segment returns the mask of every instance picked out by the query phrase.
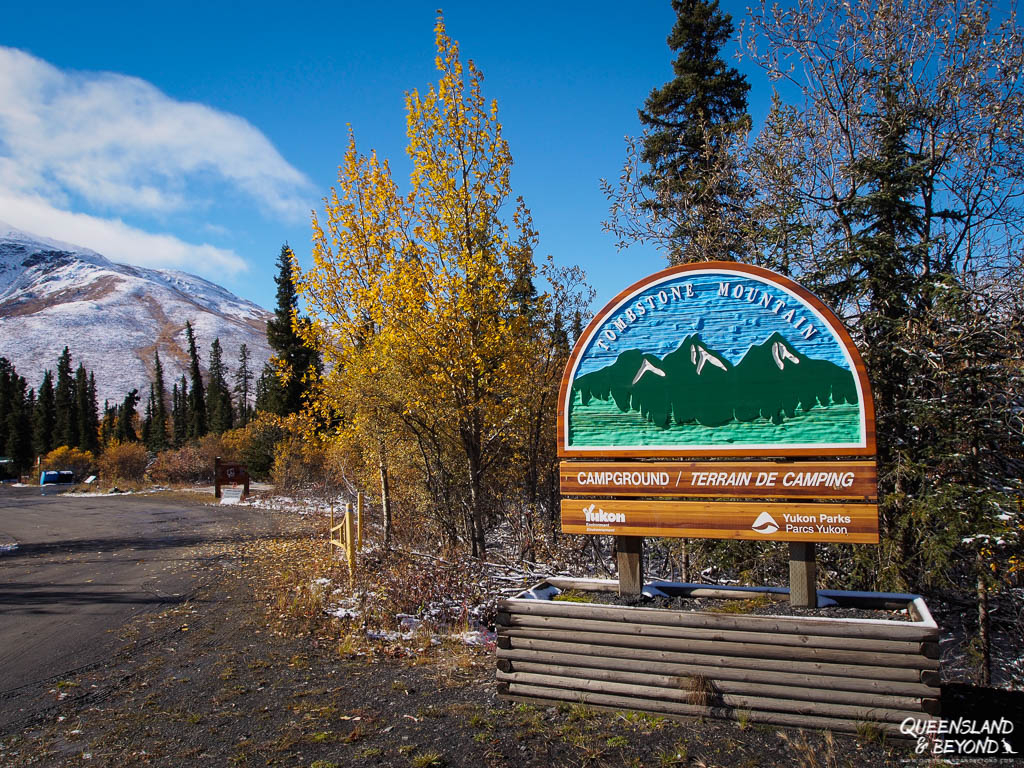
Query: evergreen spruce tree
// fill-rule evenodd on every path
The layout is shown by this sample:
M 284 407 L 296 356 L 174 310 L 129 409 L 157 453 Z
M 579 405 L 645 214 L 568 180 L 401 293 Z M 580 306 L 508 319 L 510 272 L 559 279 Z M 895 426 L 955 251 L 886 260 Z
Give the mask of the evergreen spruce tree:
M 75 399 L 75 409 L 76 425 L 75 429 L 78 435 L 78 445 L 85 450 L 88 428 L 86 423 L 87 419 L 88 375 L 83 363 L 80 362 L 75 371 L 74 387 Z
M 190 362 L 189 372 L 188 417 L 187 438 L 192 439 L 197 439 L 207 434 L 208 429 L 206 415 L 206 402 L 195 338 L 190 322 L 186 322 L 186 337 L 188 344 L 188 351 Z
M 720 10 L 718 0 L 671 0 L 677 18 L 667 42 L 677 56 L 673 63 L 675 78 L 650 93 L 638 115 L 646 130 L 640 157 L 649 167 L 640 181 L 654 193 L 643 205 L 657 215 L 676 223 L 669 258 L 672 264 L 706 258 L 704 248 L 694 246 L 708 230 L 716 232 L 715 257 L 737 260 L 745 253 L 737 223 L 747 195 L 735 165 L 728 156 L 733 139 L 751 126 L 746 101 L 749 86 L 744 76 L 721 57 L 721 50 L 734 32 L 731 17 Z
M 138 390 L 133 388 L 126 396 L 122 404 L 116 408 L 116 421 L 115 438 L 120 442 L 138 442 L 138 436 L 135 430 L 134 422 L 137 415 L 137 406 L 139 402 Z
M 879 464 L 880 518 L 886 546 L 895 550 L 885 559 L 892 564 L 884 576 L 890 584 L 921 587 L 921 535 L 928 529 L 917 520 L 910 524 L 913 499 L 927 495 L 928 456 L 943 437 L 933 429 L 941 420 L 934 409 L 946 396 L 936 397 L 929 382 L 935 378 L 929 364 L 907 340 L 908 329 L 925 319 L 931 281 L 942 281 L 942 275 L 926 275 L 921 268 L 928 248 L 923 239 L 925 228 L 917 191 L 927 170 L 927 159 L 911 147 L 908 138 L 913 113 L 905 94 L 901 96 L 894 88 L 882 87 L 876 114 L 869 115 L 869 123 L 875 136 L 875 152 L 858 159 L 853 168 L 860 192 L 847 206 L 848 220 L 855 228 L 851 246 L 838 254 L 838 263 L 864 301 L 857 330 L 862 339 L 859 345 L 870 377 L 875 401 Z M 877 567 L 871 562 L 860 563 L 865 570 Z
M 38 394 L 33 415 L 33 451 L 38 456 L 48 454 L 54 447 L 55 401 L 52 370 L 46 370 Z
M 54 439 L 57 446 L 77 447 L 79 444 L 77 405 L 77 398 L 75 390 L 75 382 L 72 371 L 72 361 L 69 349 L 66 345 L 58 361 L 55 394 L 56 409 L 55 416 Z
M 20 423 L 20 429 L 25 439 L 25 458 L 26 460 L 25 469 L 29 470 L 34 462 L 33 437 L 33 421 L 37 400 L 37 396 L 34 389 L 29 389 L 25 404 L 24 416 Z
M 5 422 L 0 425 L 0 431 L 7 432 L 3 450 L 9 458 L 13 459 L 14 470 L 19 474 L 28 470 L 32 461 L 31 406 L 35 397 L 28 396 L 26 379 L 14 373 L 12 365 L 9 383 L 9 406 Z
M 234 381 L 235 385 L 233 390 L 238 404 L 237 413 L 237 426 L 244 427 L 248 422 L 251 415 L 250 397 L 254 375 L 250 367 L 251 355 L 246 344 L 242 343 L 239 350 L 238 366 L 235 373 Z
M 926 169 L 924 158 L 913 151 L 907 143 L 908 114 L 896 106 L 897 95 L 887 92 L 877 114 L 871 117 L 872 130 L 877 136 L 877 152 L 859 159 L 854 168 L 862 192 L 850 202 L 848 218 L 857 228 L 852 242 L 841 260 L 843 271 L 858 283 L 858 292 L 867 298 L 858 329 L 864 340 L 860 345 L 871 378 L 878 414 L 879 460 L 887 464 L 893 460 L 895 446 L 911 438 L 906 418 L 912 409 L 902 401 L 907 391 L 908 351 L 901 339 L 907 320 L 919 313 L 918 298 L 927 293 L 926 280 L 920 269 L 924 253 L 921 237 L 924 225 L 916 194 Z
M 89 376 L 84 366 L 81 362 L 76 370 L 75 383 L 76 406 L 75 411 L 77 422 L 76 430 L 78 434 L 80 448 L 97 454 L 99 447 L 99 437 L 96 429 L 95 411 L 90 394 Z
M 31 409 L 34 405 L 34 394 L 29 394 L 26 381 L 23 377 L 18 375 L 13 364 L 0 356 L 0 454 L 13 460 L 13 464 L 2 468 L 14 474 L 19 474 L 30 468 L 32 457 L 32 414 Z
M 14 407 L 15 382 L 17 375 L 13 364 L 4 357 L 0 357 L 0 456 L 7 456 L 7 424 L 8 416 Z
M 154 402 L 155 398 L 154 391 L 154 386 L 151 381 L 149 389 L 149 393 L 141 422 L 141 441 L 148 449 L 152 450 L 151 445 L 153 422 Z
M 218 337 L 211 344 L 208 369 L 207 411 L 207 421 L 210 431 L 219 434 L 231 429 L 233 418 L 231 397 L 227 381 L 227 371 L 222 359 L 222 350 Z
M 151 451 L 157 452 L 167 449 L 169 442 L 167 426 L 166 391 L 163 376 L 163 370 L 158 351 L 154 351 L 154 377 L 151 395 L 153 399 L 151 424 L 149 438 L 146 442 L 147 446 Z
M 188 394 L 187 383 L 184 375 L 182 375 L 178 384 L 174 385 L 172 396 L 173 443 L 176 448 L 182 446 L 188 438 L 188 425 L 190 420 L 188 410 Z
M 109 401 L 105 401 L 103 411 L 103 417 L 101 421 L 99 430 L 101 443 L 104 447 L 109 446 L 115 438 L 117 425 L 117 410 L 116 406 L 111 406 Z
M 180 426 L 182 422 L 181 396 L 179 392 L 178 383 L 172 384 L 171 403 L 171 427 L 170 442 L 172 446 L 177 447 L 180 445 L 180 438 L 184 436 L 179 434 Z
M 297 295 L 293 275 L 294 254 L 286 243 L 281 249 L 278 260 L 278 274 L 275 278 L 277 289 L 277 305 L 274 316 L 267 323 L 267 340 L 275 354 L 273 363 L 280 380 L 280 386 L 278 392 L 265 391 L 264 408 L 280 415 L 288 415 L 301 410 L 308 385 L 304 378 L 310 370 L 317 374 L 321 368 L 318 353 L 303 344 L 300 334 L 296 331 L 295 324 L 308 323 L 308 319 L 297 317 Z
M 88 433 L 91 437 L 90 450 L 95 453 L 98 452 L 101 446 L 99 439 L 99 415 L 96 384 L 94 372 L 90 370 L 88 379 L 87 418 L 86 423 L 88 427 Z
M 270 364 L 266 363 L 256 383 L 255 390 L 255 404 L 254 409 L 258 412 L 279 413 L 281 409 L 282 395 L 282 388 L 279 380 Z

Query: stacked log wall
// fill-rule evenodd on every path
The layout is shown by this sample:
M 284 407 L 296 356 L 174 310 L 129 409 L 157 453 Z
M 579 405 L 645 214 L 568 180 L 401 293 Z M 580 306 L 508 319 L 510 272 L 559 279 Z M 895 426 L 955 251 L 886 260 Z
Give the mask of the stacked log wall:
M 905 718 L 927 719 L 939 713 L 938 631 L 922 604 L 908 606 L 914 621 L 885 621 L 748 615 L 626 607 L 532 599 L 510 599 L 498 604 L 498 690 L 506 698 L 546 703 L 573 702 L 601 708 L 636 710 L 678 717 L 707 716 L 788 726 L 855 732 L 869 726 L 896 735 Z

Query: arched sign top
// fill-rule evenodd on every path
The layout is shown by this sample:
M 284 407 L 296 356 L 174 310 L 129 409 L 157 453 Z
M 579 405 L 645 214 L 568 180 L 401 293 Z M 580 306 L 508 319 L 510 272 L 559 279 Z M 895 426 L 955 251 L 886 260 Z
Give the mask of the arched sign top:
M 875 446 L 873 401 L 863 362 L 842 322 L 822 302 L 792 280 L 762 268 L 730 262 L 706 262 L 669 268 L 643 279 L 623 291 L 597 314 L 573 349 L 561 383 L 558 414 L 558 451 L 564 457 L 874 456 Z

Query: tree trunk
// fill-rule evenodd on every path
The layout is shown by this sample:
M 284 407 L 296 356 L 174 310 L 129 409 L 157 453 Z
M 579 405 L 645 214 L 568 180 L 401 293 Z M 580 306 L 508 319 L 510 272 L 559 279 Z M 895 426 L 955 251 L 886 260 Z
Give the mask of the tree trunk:
M 387 450 L 384 441 L 380 439 L 378 445 L 379 466 L 384 534 L 384 547 L 386 551 L 390 549 L 392 534 L 392 515 L 390 495 L 389 473 L 387 462 Z
M 467 430 L 463 432 L 463 444 L 467 459 L 470 483 L 470 514 L 472 549 L 473 556 L 482 559 L 486 557 L 485 526 L 485 513 L 483 496 L 482 457 L 480 430 L 478 426 L 478 418 L 475 414 L 473 419 Z
M 988 687 L 991 683 L 991 655 L 990 622 L 988 600 L 988 592 L 983 575 L 979 575 L 977 584 L 979 636 L 978 636 L 981 654 L 981 664 L 979 684 L 982 687 Z M 979 567 L 983 566 L 984 562 L 979 562 Z

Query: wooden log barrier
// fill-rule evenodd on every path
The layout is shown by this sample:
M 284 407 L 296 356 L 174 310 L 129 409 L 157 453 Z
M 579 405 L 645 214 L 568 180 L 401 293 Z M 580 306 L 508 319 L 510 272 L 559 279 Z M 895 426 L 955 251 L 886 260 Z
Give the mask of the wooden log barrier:
M 585 668 L 540 662 L 512 662 L 507 661 L 507 669 L 499 662 L 498 680 L 529 682 L 537 676 L 564 681 L 558 687 L 574 688 L 579 684 L 567 679 L 583 679 L 593 682 L 601 682 L 667 689 L 671 699 L 680 691 L 686 692 L 689 698 L 706 698 L 727 703 L 725 695 L 752 696 L 776 699 L 890 709 L 894 711 L 919 712 L 926 706 L 924 697 L 902 696 L 852 692 L 826 688 L 804 688 L 787 685 L 774 685 L 761 682 L 747 683 L 718 679 L 713 681 L 701 674 L 688 675 L 658 674 L 652 672 L 622 671 L 611 669 Z M 547 680 L 535 680 L 542 684 L 554 684 Z
M 938 662 L 923 655 L 903 654 L 880 654 L 871 652 L 847 651 L 809 647 L 798 650 L 787 647 L 775 647 L 761 643 L 732 643 L 699 641 L 688 638 L 682 633 L 675 638 L 656 637 L 590 632 L 582 626 L 574 630 L 504 628 L 504 635 L 511 638 L 535 638 L 618 647 L 621 653 L 627 653 L 631 648 L 663 649 L 683 651 L 699 654 L 720 654 L 733 657 L 788 660 L 795 659 L 854 665 L 883 665 L 888 668 L 938 669 Z
M 855 706 L 829 703 L 820 699 L 814 701 L 734 695 L 683 688 L 679 686 L 656 686 L 614 682 L 589 678 L 572 678 L 546 674 L 522 673 L 505 673 L 498 671 L 498 681 L 613 695 L 629 696 L 635 698 L 667 701 L 702 706 L 723 706 L 728 708 L 847 718 L 863 722 L 873 721 L 898 723 L 909 717 L 919 716 L 922 712 L 919 705 L 915 709 L 895 710 L 879 706 Z
M 730 720 L 744 720 L 755 723 L 796 728 L 810 728 L 838 732 L 857 733 L 863 722 L 869 722 L 882 732 L 894 737 L 900 736 L 897 724 L 874 721 L 854 721 L 844 718 L 833 718 L 753 710 L 737 710 L 726 707 L 709 707 L 658 700 L 640 699 L 623 696 L 606 695 L 539 686 L 499 683 L 499 696 L 509 700 L 535 704 L 540 703 L 556 704 L 566 702 L 585 705 L 596 709 L 614 712 L 625 710 L 644 711 L 678 719 L 709 717 Z
M 853 731 L 867 722 L 898 736 L 898 724 L 907 717 L 925 719 L 939 713 L 937 627 L 919 598 L 907 609 L 914 621 L 724 614 L 521 599 L 501 601 L 497 622 L 498 690 L 505 698 L 551 702 L 574 701 L 602 708 L 641 710 L 674 717 L 713 716 L 779 725 Z M 544 583 L 524 594 L 547 594 Z M 898 596 L 880 596 L 879 600 L 899 604 Z M 586 588 L 585 580 L 573 580 L 573 589 Z
M 535 664 L 546 665 L 553 669 L 557 667 L 571 667 L 586 675 L 586 669 L 617 670 L 633 673 L 670 675 L 677 677 L 700 677 L 717 680 L 723 691 L 732 683 L 774 686 L 792 686 L 795 690 L 808 688 L 876 696 L 892 696 L 917 699 L 932 698 L 937 694 L 935 688 L 916 681 L 900 681 L 793 672 L 653 661 L 632 658 L 624 659 L 613 657 L 515 649 L 498 649 L 498 670 L 509 672 L 519 668 L 525 671 L 537 671 Z
M 776 634 L 806 634 L 869 639 L 937 641 L 939 632 L 933 622 L 930 626 L 916 622 L 840 620 L 812 617 L 804 618 L 750 615 L 720 614 L 698 611 L 677 611 L 649 608 L 625 607 L 593 604 L 514 599 L 498 601 L 498 612 L 563 617 L 584 620 L 602 620 L 681 627 L 701 627 L 713 629 L 734 629 Z
M 831 685 L 830 679 L 852 678 L 873 681 L 887 681 L 920 683 L 937 689 L 938 683 L 934 670 L 902 669 L 879 666 L 856 665 L 770 659 L 752 657 L 729 657 L 710 654 L 697 654 L 632 647 L 627 654 L 630 659 L 658 661 L 711 667 L 716 677 L 727 673 L 722 670 L 738 670 L 744 673 L 758 670 L 810 675 L 825 678 L 823 684 Z M 581 646 L 575 641 L 558 642 L 531 638 L 511 638 L 503 634 L 500 626 L 497 641 L 499 652 L 505 650 L 531 650 L 580 653 Z M 622 648 L 591 646 L 584 649 L 598 660 L 606 657 L 623 658 Z
M 917 655 L 925 653 L 929 643 L 919 641 L 854 639 L 844 637 L 785 634 L 764 634 L 755 632 L 698 628 L 686 628 L 685 637 L 690 640 L 700 640 L 721 643 L 758 643 L 780 649 L 785 647 L 830 649 L 868 652 L 910 654 Z M 499 613 L 497 619 L 498 623 L 509 628 L 531 628 L 636 635 L 656 637 L 680 638 L 680 629 L 676 627 L 655 625 L 633 624 L 597 620 L 587 621 L 581 627 L 578 619 Z M 588 642 L 588 638 L 583 637 L 580 642 Z

